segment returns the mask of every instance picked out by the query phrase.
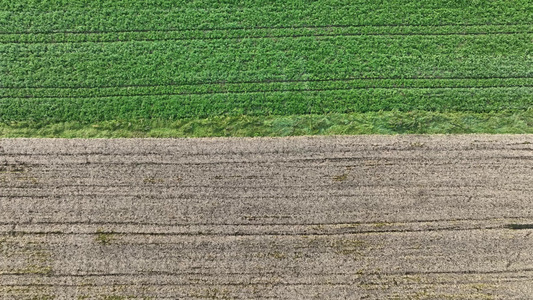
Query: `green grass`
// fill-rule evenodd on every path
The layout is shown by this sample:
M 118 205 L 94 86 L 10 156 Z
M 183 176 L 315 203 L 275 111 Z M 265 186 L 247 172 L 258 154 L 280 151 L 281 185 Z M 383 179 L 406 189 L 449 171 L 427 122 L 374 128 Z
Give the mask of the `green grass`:
M 427 0 L 414 2 L 406 0 L 365 1 L 331 0 L 308 1 L 254 0 L 233 1 L 181 0 L 120 1 L 45 0 L 0 0 L 0 119 L 3 136 L 70 136 L 192 136 L 336 134 L 380 133 L 531 132 L 530 110 L 533 106 L 533 2 L 524 0 Z M 411 115 L 416 117 L 422 128 L 407 124 Z M 279 122 L 293 125 L 276 127 Z M 225 127 L 228 122 L 235 125 L 229 129 Z M 401 119 L 401 126 L 393 125 Z
M 522 112 L 466 113 L 442 113 L 421 111 L 409 112 L 394 111 L 342 114 L 275 116 L 248 116 L 214 117 L 203 119 L 186 119 L 174 121 L 148 120 L 139 120 L 135 122 L 121 121 L 105 121 L 87 125 L 76 122 L 67 122 L 48 124 L 25 122 L 6 124 L 0 124 L 0 137 L 49 137 L 72 138 L 117 138 L 140 137 L 227 137 L 232 136 L 245 137 L 268 136 L 321 135 L 396 134 L 454 134 L 477 133 L 533 133 L 533 109 Z

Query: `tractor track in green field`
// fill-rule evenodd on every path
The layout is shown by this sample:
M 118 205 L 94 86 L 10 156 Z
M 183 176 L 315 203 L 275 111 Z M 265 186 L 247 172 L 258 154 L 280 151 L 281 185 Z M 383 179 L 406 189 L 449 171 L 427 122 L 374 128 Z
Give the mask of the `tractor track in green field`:
M 26 87 L 0 86 L 0 88 L 7 89 L 90 89 L 96 88 L 100 89 L 121 88 L 150 87 L 183 86 L 212 85 L 248 84 L 288 83 L 324 82 L 338 82 L 360 80 L 411 80 L 415 81 L 424 80 L 480 80 L 503 79 L 533 79 L 533 75 L 529 75 L 525 76 L 504 76 L 482 77 L 436 77 L 432 78 L 424 77 L 358 77 L 344 78 L 322 79 L 271 79 L 259 81 L 230 81 L 196 82 L 180 83 L 158 84 L 119 85 L 113 86 L 106 85 L 100 86 L 49 86 L 30 86 Z
M 75 95 L 69 96 L 0 96 L 0 99 L 5 98 L 17 98 L 52 99 L 68 99 L 91 98 L 106 98 L 123 97 L 127 96 L 130 97 L 153 96 L 196 95 L 230 94 L 275 93 L 303 93 L 314 92 L 337 91 L 341 91 L 367 89 L 373 89 L 377 90 L 382 89 L 393 89 L 397 90 L 414 89 L 463 89 L 481 89 L 504 88 L 529 88 L 533 87 L 533 84 L 529 85 L 505 85 L 483 86 L 458 86 L 448 87 L 438 86 L 416 87 L 399 87 L 393 86 L 389 87 L 377 86 L 352 87 L 340 88 L 303 89 L 268 90 L 253 90 L 231 91 L 194 92 L 164 93 L 125 94 L 94 95 L 78 96 Z
M 81 41 L 48 41 L 44 42 L 40 41 L 17 41 L 13 40 L 9 41 L 3 41 L 0 43 L 25 44 L 56 44 L 89 43 L 117 43 L 140 42 L 172 41 L 212 40 L 229 40 L 233 39 L 237 40 L 244 39 L 265 39 L 288 38 L 323 37 L 344 37 L 367 36 L 469 36 L 492 35 L 504 35 L 533 34 L 533 30 L 526 32 L 481 32 L 463 33 L 459 32 L 451 33 L 357 33 L 335 34 L 330 35 L 326 34 L 304 35 L 282 35 L 250 36 L 228 37 L 209 37 L 187 38 L 172 38 L 150 39 L 113 40 Z
M 420 36 L 464 36 L 503 35 L 528 35 L 533 33 L 533 26 L 526 24 L 514 24 L 510 25 L 494 24 L 485 24 L 487 25 L 453 26 L 447 25 L 433 28 L 431 29 L 449 27 L 448 30 L 430 32 L 424 31 L 405 30 L 411 28 L 418 29 L 432 27 L 420 26 L 403 26 L 399 25 L 393 26 L 358 26 L 354 25 L 338 26 L 306 26 L 284 27 L 252 27 L 193 29 L 153 29 L 97 31 L 61 31 L 39 32 L 0 32 L 0 43 L 5 44 L 55 44 L 106 43 L 151 42 L 176 41 L 214 40 L 271 39 L 294 39 L 310 37 L 318 38 L 381 36 L 397 37 Z M 379 31 L 366 30 L 369 28 L 381 29 L 386 28 L 393 28 L 400 31 Z M 272 31 L 282 31 L 277 34 L 272 34 Z M 215 36 L 207 33 L 215 31 Z M 124 36 L 124 34 L 135 34 L 132 36 Z M 167 36 L 177 34 L 181 36 Z M 162 35 L 157 38 L 153 35 Z M 116 36 L 108 36 L 113 33 Z M 366 31 L 361 31 L 363 27 Z
M 218 31 L 241 30 L 259 30 L 265 29 L 269 30 L 278 29 L 316 29 L 339 28 L 350 28 L 373 27 L 383 27 L 385 28 L 394 27 L 435 28 L 444 27 L 460 27 L 505 26 L 532 26 L 532 24 L 522 23 L 498 23 L 470 24 L 466 23 L 462 24 L 458 23 L 452 23 L 448 24 L 364 24 L 342 25 L 311 25 L 289 26 L 265 26 L 243 27 L 230 27 L 208 28 L 203 28 L 149 29 L 108 30 L 76 31 L 63 30 L 49 31 L 28 31 L 10 32 L 0 31 L 0 35 L 13 34 L 85 34 L 121 33 L 140 32 L 170 32 L 193 31 Z

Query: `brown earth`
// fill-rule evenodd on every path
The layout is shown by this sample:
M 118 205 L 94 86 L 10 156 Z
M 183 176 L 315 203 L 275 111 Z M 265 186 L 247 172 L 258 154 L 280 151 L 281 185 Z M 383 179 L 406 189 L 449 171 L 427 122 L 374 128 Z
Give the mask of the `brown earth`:
M 470 135 L 466 136 L 386 136 L 235 139 L 138 139 L 116 140 L 0 139 L 0 293 L 2 299 L 428 299 L 533 299 L 533 135 Z

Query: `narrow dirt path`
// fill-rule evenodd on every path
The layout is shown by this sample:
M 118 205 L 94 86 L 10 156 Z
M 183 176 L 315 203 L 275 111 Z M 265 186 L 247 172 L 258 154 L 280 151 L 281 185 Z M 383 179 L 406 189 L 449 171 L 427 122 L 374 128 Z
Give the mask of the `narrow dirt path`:
M 533 135 L 470 135 L 466 136 L 384 136 L 235 139 L 138 139 L 115 140 L 0 139 L 0 294 L 7 299 L 256 299 L 530 299 L 533 290 Z

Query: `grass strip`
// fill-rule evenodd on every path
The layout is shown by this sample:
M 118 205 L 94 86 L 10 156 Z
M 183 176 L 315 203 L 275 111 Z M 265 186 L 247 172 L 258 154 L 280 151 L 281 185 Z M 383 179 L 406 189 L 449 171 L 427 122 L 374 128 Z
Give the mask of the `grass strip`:
M 190 137 L 232 137 L 326 135 L 383 134 L 458 134 L 479 133 L 516 134 L 533 133 L 533 109 L 519 112 L 510 112 L 506 111 L 485 113 L 445 112 L 412 111 L 408 112 L 388 111 L 343 114 L 272 116 L 250 116 L 246 115 L 213 117 L 201 119 L 196 118 L 173 121 L 164 120 L 108 121 L 86 124 L 75 122 L 46 123 L 30 122 L 13 122 L 0 124 L 0 137 L 5 138 L 43 138 L 47 137 L 66 138 L 143 138 L 154 137 L 167 138 Z

